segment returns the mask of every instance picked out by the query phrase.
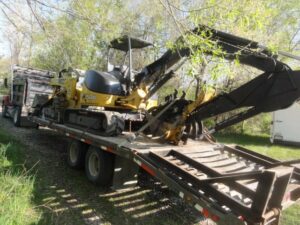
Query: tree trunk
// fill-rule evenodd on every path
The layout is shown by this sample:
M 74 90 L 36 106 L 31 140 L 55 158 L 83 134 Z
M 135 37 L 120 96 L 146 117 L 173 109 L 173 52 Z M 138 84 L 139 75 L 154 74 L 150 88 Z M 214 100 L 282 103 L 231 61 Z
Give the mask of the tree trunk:
M 6 78 L 4 78 L 4 87 L 7 88 L 8 88 L 8 79 Z

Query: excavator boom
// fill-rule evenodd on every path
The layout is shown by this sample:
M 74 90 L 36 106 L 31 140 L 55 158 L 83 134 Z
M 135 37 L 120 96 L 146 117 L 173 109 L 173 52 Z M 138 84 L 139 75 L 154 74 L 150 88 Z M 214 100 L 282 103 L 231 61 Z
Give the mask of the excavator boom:
M 260 75 L 234 90 L 229 93 L 221 94 L 217 95 L 206 101 L 201 101 L 189 103 L 183 103 L 182 98 L 177 106 L 184 109 L 177 110 L 177 116 L 173 112 L 171 117 L 176 119 L 169 120 L 167 115 L 163 117 L 170 121 L 165 127 L 171 127 L 168 131 L 164 130 L 168 137 L 172 137 L 170 141 L 174 143 L 178 143 L 184 132 L 184 126 L 187 127 L 196 121 L 198 124 L 205 119 L 240 108 L 245 108 L 247 109 L 217 124 L 211 131 L 219 130 L 237 123 L 263 112 L 268 112 L 286 108 L 295 102 L 300 96 L 300 71 L 294 71 L 286 64 L 278 60 L 276 55 L 271 52 L 268 48 L 262 46 L 257 42 L 243 38 L 207 27 L 202 24 L 190 32 L 190 34 L 206 38 L 217 47 L 222 49 L 222 54 L 219 56 L 229 60 L 233 60 L 238 59 L 240 64 L 250 66 L 262 71 Z M 184 57 L 189 57 L 192 53 L 191 48 L 186 47 L 182 47 L 175 50 L 169 49 L 161 58 L 144 68 L 142 72 L 136 76 L 136 84 L 141 85 L 148 85 L 157 80 L 167 80 L 166 75 L 171 75 L 173 71 L 166 73 L 167 71 Z M 213 54 L 212 50 L 206 49 L 205 54 L 209 55 Z M 179 37 L 176 42 L 182 42 L 184 37 Z M 167 121 L 160 121 L 157 123 L 161 124 Z M 171 113 L 172 107 L 166 114 Z M 192 46 L 192 49 L 197 48 L 197 46 Z M 175 103 L 173 107 L 177 107 Z M 160 110 L 164 109 L 161 106 Z

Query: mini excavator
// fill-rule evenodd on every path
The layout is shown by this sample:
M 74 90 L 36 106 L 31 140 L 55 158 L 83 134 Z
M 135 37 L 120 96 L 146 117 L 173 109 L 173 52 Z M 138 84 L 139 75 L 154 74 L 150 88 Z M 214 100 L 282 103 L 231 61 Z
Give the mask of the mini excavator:
M 125 36 L 111 42 L 111 48 L 123 51 L 129 59 L 129 65 L 116 66 L 108 65 L 112 69 L 107 72 L 102 72 L 91 70 L 85 72 L 82 88 L 75 88 L 80 75 L 73 76 L 74 71 L 62 71 L 57 78 L 52 81 L 54 89 L 52 98 L 41 104 L 37 111 L 38 116 L 50 118 L 59 122 L 81 127 L 105 136 L 112 136 L 120 134 L 125 130 L 129 130 L 130 124 L 135 123 L 139 131 L 144 131 L 153 136 L 159 136 L 170 143 L 177 144 L 181 141 L 185 143 L 188 138 L 199 138 L 205 134 L 201 121 L 214 116 L 240 108 L 244 110 L 217 124 L 205 133 L 210 133 L 220 130 L 254 116 L 260 113 L 273 111 L 287 107 L 294 103 L 300 96 L 300 71 L 294 71 L 286 64 L 278 60 L 278 57 L 265 47 L 254 41 L 213 29 L 204 25 L 200 25 L 189 32 L 195 35 L 203 35 L 223 50 L 222 57 L 228 60 L 238 59 L 240 64 L 248 65 L 262 71 L 260 75 L 232 91 L 228 93 L 217 94 L 202 91 L 195 101 L 186 100 L 184 95 L 178 98 L 176 93 L 168 98 L 166 102 L 157 105 L 151 101 L 151 97 L 169 80 L 174 77 L 176 69 L 192 54 L 191 47 L 179 47 L 175 50 L 170 48 L 158 59 L 145 67 L 140 72 L 132 71 L 132 50 L 138 48 L 144 48 L 152 44 L 136 38 Z M 182 43 L 184 37 L 179 37 L 176 42 Z M 286 57 L 298 58 L 285 52 Z M 208 50 L 204 53 L 209 55 L 213 53 Z
M 145 110 L 157 105 L 157 101 L 150 99 L 144 100 L 147 93 L 147 86 L 142 86 L 138 88 L 133 88 L 134 76 L 132 52 L 137 49 L 143 49 L 152 45 L 152 43 L 136 38 L 124 36 L 114 40 L 110 43 L 107 56 L 107 72 L 101 72 L 94 70 L 89 70 L 82 74 L 82 71 L 75 70 L 71 68 L 60 71 L 56 77 L 51 80 L 50 84 L 53 88 L 53 93 L 50 99 L 43 99 L 39 96 L 37 102 L 40 102 L 39 106 L 35 113 L 42 117 L 53 121 L 70 125 L 75 127 L 86 128 L 91 132 L 105 136 L 114 136 L 122 133 L 127 125 L 127 122 L 134 125 L 142 122 L 143 118 L 140 112 L 142 108 Z M 119 57 L 122 65 L 112 65 L 110 55 L 115 55 Z M 113 51 L 118 51 L 114 54 L 109 54 Z M 83 83 L 80 79 L 83 78 Z

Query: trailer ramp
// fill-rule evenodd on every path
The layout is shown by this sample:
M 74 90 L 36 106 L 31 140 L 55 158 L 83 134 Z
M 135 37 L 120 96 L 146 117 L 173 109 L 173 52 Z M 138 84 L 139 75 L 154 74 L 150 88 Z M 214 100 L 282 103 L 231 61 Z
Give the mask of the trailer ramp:
M 295 168 L 287 162 L 281 162 L 237 146 L 236 148 L 217 144 L 205 143 L 199 144 L 195 143 L 186 147 L 176 147 L 169 149 L 153 149 L 143 158 L 160 170 L 162 174 L 170 179 L 182 188 L 190 193 L 195 197 L 203 200 L 206 204 L 196 203 L 195 207 L 199 210 L 206 216 L 221 224 L 242 224 L 246 221 L 250 224 L 268 224 L 272 222 L 278 223 L 279 216 L 282 208 L 299 198 L 299 168 Z M 184 193 L 179 191 L 179 195 L 184 198 Z M 235 219 L 239 218 L 241 223 Z M 165 177 L 161 180 L 167 180 Z

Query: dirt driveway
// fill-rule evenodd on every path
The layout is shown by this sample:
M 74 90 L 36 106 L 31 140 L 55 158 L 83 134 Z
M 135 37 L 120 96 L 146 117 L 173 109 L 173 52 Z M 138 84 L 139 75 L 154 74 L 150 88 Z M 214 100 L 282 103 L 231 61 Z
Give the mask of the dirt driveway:
M 33 198 L 34 203 L 42 210 L 42 217 L 39 224 L 70 224 L 74 225 L 79 224 L 109 224 L 113 225 L 140 224 L 150 225 L 167 224 L 181 225 L 206 224 L 206 222 L 199 222 L 201 219 L 195 211 L 183 204 L 179 198 L 171 193 L 166 189 L 158 187 L 158 190 L 146 189 L 137 187 L 120 191 L 115 191 L 108 189 L 103 189 L 95 186 L 88 182 L 83 171 L 74 170 L 69 168 L 66 163 L 66 147 L 68 143 L 68 139 L 57 134 L 49 129 L 43 128 L 36 129 L 28 128 L 15 128 L 10 120 L 1 118 L 0 121 L 0 127 L 5 130 L 25 145 L 24 152 L 26 160 L 26 168 L 33 168 L 36 173 L 35 192 Z

